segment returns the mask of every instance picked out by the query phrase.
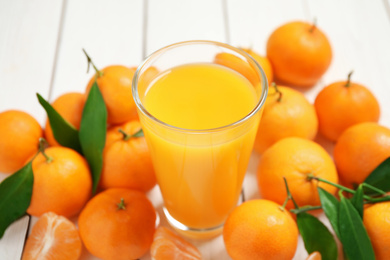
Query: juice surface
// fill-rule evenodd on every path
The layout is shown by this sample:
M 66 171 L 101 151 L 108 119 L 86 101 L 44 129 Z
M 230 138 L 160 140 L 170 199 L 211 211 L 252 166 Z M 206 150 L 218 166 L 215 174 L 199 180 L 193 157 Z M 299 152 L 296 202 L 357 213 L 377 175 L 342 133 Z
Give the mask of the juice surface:
M 228 125 L 239 120 L 249 114 L 255 106 L 257 100 L 255 90 L 251 84 L 246 78 L 234 71 L 218 65 L 212 64 L 191 64 L 177 67 L 164 73 L 156 79 L 148 90 L 144 102 L 144 106 L 153 116 L 167 124 L 178 127 L 188 129 L 210 129 Z
M 188 227 L 196 229 L 205 229 L 212 228 L 222 225 L 230 211 L 236 206 L 241 190 L 243 180 L 251 152 L 260 116 L 259 112 L 251 119 L 236 127 L 231 127 L 218 131 L 209 131 L 199 134 L 188 133 L 165 128 L 145 116 L 140 117 L 151 153 L 157 178 L 163 197 L 165 206 L 173 218 Z M 232 70 L 219 65 L 209 64 L 193 64 L 176 67 L 163 73 L 151 83 L 147 90 L 142 102 L 152 116 L 172 126 L 188 129 L 210 129 L 225 126 L 243 118 L 255 108 L 258 99 L 253 85 L 244 77 Z

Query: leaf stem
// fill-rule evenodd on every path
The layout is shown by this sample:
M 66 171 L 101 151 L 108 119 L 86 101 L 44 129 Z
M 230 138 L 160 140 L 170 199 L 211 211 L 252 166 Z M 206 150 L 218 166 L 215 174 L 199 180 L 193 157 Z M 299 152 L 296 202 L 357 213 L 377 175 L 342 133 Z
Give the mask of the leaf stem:
M 43 137 L 39 138 L 39 145 L 38 154 L 39 152 L 46 158 L 46 162 L 48 163 L 51 163 L 53 160 L 53 158 L 49 156 L 44 152 L 48 145 L 47 141 L 43 138 L 41 138 Z
M 296 209 L 300 208 L 299 207 L 296 202 L 292 196 L 290 191 L 288 185 L 287 181 L 285 177 L 283 177 L 283 178 L 285 184 L 287 195 L 287 197 L 282 207 L 283 211 L 288 201 L 289 200 L 291 199 Z
M 322 207 L 320 206 L 306 206 L 302 207 L 294 209 L 290 209 L 290 213 L 291 212 L 295 214 L 299 214 L 300 213 L 309 211 L 314 210 L 322 209 Z
M 98 77 L 99 77 L 103 76 L 103 72 L 98 69 L 97 68 L 90 57 L 85 50 L 86 49 L 82 49 L 87 58 L 88 63 L 87 72 L 89 72 L 89 68 L 91 63 L 96 72 L 97 76 Z
M 118 131 L 123 134 L 123 140 L 126 141 L 134 137 L 134 138 L 136 137 L 140 137 L 144 136 L 143 131 L 142 129 L 139 130 L 135 133 L 131 135 L 130 135 L 123 130 L 124 129 L 119 128 Z

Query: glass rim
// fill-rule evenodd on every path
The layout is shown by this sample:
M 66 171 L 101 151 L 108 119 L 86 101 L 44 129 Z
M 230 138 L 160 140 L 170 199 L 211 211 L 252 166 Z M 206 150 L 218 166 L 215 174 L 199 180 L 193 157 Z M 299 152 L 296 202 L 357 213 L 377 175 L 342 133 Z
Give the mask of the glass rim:
M 237 126 L 245 122 L 254 116 L 260 109 L 264 104 L 267 96 L 268 90 L 268 83 L 265 73 L 261 67 L 258 63 L 254 58 L 244 51 L 238 48 L 232 46 L 228 44 L 214 41 L 206 40 L 192 40 L 188 41 L 184 41 L 171 44 L 161 48 L 155 51 L 146 57 L 142 63 L 138 66 L 133 77 L 132 84 L 132 95 L 136 105 L 139 110 L 150 119 L 165 127 L 178 131 L 189 133 L 189 132 L 196 133 L 203 133 L 220 131 L 226 129 Z M 214 128 L 202 129 L 191 129 L 183 128 L 171 125 L 166 123 L 151 115 L 148 111 L 143 105 L 140 99 L 138 92 L 138 80 L 141 69 L 145 67 L 155 57 L 163 53 L 168 50 L 178 47 L 186 45 L 194 45 L 192 44 L 205 45 L 210 45 L 219 46 L 230 50 L 240 54 L 246 58 L 250 62 L 254 64 L 253 68 L 261 78 L 261 88 L 262 86 L 261 94 L 257 103 L 255 107 L 246 115 L 240 119 L 230 124 Z

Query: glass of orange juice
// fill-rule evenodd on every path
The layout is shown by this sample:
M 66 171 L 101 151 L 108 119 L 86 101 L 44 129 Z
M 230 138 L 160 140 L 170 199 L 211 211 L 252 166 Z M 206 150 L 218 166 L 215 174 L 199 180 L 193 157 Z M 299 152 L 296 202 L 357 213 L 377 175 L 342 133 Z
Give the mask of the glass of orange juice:
M 206 237 L 219 233 L 228 215 L 237 204 L 252 149 L 268 88 L 266 77 L 261 67 L 246 53 L 227 44 L 208 41 L 189 41 L 174 44 L 163 48 L 150 55 L 138 68 L 133 79 L 132 91 L 141 123 L 150 150 L 157 179 L 164 200 L 164 212 L 169 223 L 177 230 L 194 237 Z

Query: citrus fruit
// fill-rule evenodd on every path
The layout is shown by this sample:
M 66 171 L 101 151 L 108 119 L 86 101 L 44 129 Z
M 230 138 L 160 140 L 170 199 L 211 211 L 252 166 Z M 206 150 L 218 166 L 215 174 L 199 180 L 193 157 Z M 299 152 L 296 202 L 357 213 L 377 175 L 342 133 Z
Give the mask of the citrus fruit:
M 253 57 L 259 64 L 262 68 L 266 76 L 268 81 L 268 85 L 270 85 L 273 81 L 273 73 L 272 66 L 270 62 L 267 57 L 261 55 L 251 49 L 242 48 L 242 50 L 243 50 Z
M 312 253 L 305 259 L 308 260 L 322 260 L 322 258 L 321 254 L 317 251 L 316 251 Z
M 52 212 L 49 212 L 42 215 L 34 225 L 25 245 L 23 253 L 22 260 L 35 260 L 39 259 L 52 260 L 75 260 L 79 259 L 81 253 L 82 245 L 77 228 L 73 223 L 63 216 L 59 216 Z
M 12 173 L 23 167 L 27 160 L 37 153 L 39 144 L 39 138 L 43 136 L 43 132 L 41 127 L 37 121 L 30 115 L 22 111 L 14 110 L 8 110 L 0 113 L 0 172 L 5 173 Z
M 288 137 L 277 142 L 263 153 L 260 159 L 257 171 L 257 177 L 260 193 L 263 198 L 274 201 L 279 204 L 283 204 L 287 196 L 285 184 L 283 178 L 286 178 L 291 194 L 299 206 L 312 205 L 312 206 L 321 205 L 316 187 L 322 187 L 330 193 L 334 195 L 337 190 L 334 186 L 309 178 L 312 176 L 322 178 L 334 183 L 338 183 L 338 176 L 333 161 L 327 152 L 319 145 L 311 140 L 295 137 Z M 290 199 L 287 205 L 289 209 L 293 208 L 293 204 Z
M 135 190 L 123 189 L 108 189 L 98 194 L 90 200 L 80 214 L 78 224 L 81 238 L 84 244 L 90 253 L 102 259 L 107 260 L 137 259 L 144 255 L 150 248 L 155 230 L 156 213 L 153 206 L 144 193 Z
M 108 66 L 97 72 L 90 80 L 86 89 L 87 96 L 94 82 L 96 81 L 105 103 L 108 115 L 108 124 L 119 124 L 133 119 L 137 119 L 137 113 L 135 103 L 133 100 L 131 86 L 132 88 L 132 80 L 135 70 L 121 65 L 111 65 L 113 66 Z
M 38 216 L 50 211 L 66 217 L 71 217 L 77 214 L 82 208 L 91 196 L 92 183 L 90 171 L 86 160 L 79 154 L 73 150 L 65 147 L 57 146 L 46 148 L 43 155 L 42 151 L 35 158 L 32 163 L 34 178 L 33 188 L 31 202 L 27 212 L 34 216 Z
M 316 25 L 300 21 L 293 21 L 282 25 L 272 32 L 267 42 L 267 56 L 272 65 L 275 79 L 278 83 L 289 86 L 308 87 L 314 86 L 328 68 L 332 59 L 332 51 L 331 46 L 326 36 Z
M 156 179 L 153 167 L 149 150 L 144 136 L 139 137 L 132 136 L 142 129 L 139 121 L 130 121 L 121 125 L 109 128 L 107 132 L 106 144 L 103 153 L 103 167 L 100 181 L 100 185 L 103 189 L 112 188 L 127 188 L 136 189 L 145 192 L 153 188 L 156 184 Z
M 152 259 L 157 260 L 193 260 L 202 259 L 201 253 L 199 251 L 196 247 L 169 229 L 165 227 L 159 226 L 155 232 L 153 242 L 150 249 L 151 253 Z
M 378 203 L 367 208 L 365 208 L 363 222 L 371 241 L 375 254 L 377 260 L 383 260 L 390 259 L 390 206 L 390 202 L 384 202 Z
M 352 187 L 356 184 L 361 184 L 377 166 L 388 157 L 390 157 L 390 129 L 375 123 L 367 122 L 352 126 L 343 132 L 338 139 L 334 148 L 334 159 L 341 181 L 347 186 Z
M 248 79 L 252 84 L 252 85 L 256 85 L 260 82 L 259 77 L 256 73 L 256 71 L 252 66 L 252 65 L 242 58 L 230 53 L 222 52 L 216 55 L 214 59 L 215 63 L 229 68 L 234 70 L 242 75 Z
M 343 131 L 353 125 L 363 122 L 378 122 L 380 114 L 380 108 L 378 102 L 372 93 L 364 86 L 350 81 L 351 72 L 347 81 L 340 81 L 330 84 L 320 91 L 316 98 L 314 103 L 318 117 L 319 123 L 319 130 L 321 134 L 332 141 L 336 141 Z
M 286 209 L 282 209 L 277 203 L 268 200 L 260 199 L 255 200 L 250 200 L 245 202 L 233 210 L 226 220 L 223 229 L 223 237 L 226 249 L 229 255 L 236 260 L 242 259 L 273 260 L 281 260 L 285 259 L 291 260 L 295 253 L 298 241 L 298 229 L 294 220 L 290 214 Z
M 83 108 L 85 103 L 85 98 L 84 94 L 75 92 L 70 92 L 62 95 L 58 97 L 55 101 L 51 103 L 52 107 L 67 121 L 73 126 L 77 129 L 79 129 L 81 121 Z M 45 134 L 45 138 L 49 144 L 53 146 L 56 145 L 60 145 L 55 139 L 51 128 L 49 120 L 47 120 L 44 132 Z
M 317 116 L 314 107 L 306 98 L 302 93 L 288 87 L 278 86 L 272 84 L 272 87 L 270 87 L 268 96 L 266 100 L 262 117 L 259 125 L 254 147 L 255 151 L 262 153 L 269 147 L 277 141 L 286 137 L 300 137 L 313 140 L 317 133 L 318 125 Z

